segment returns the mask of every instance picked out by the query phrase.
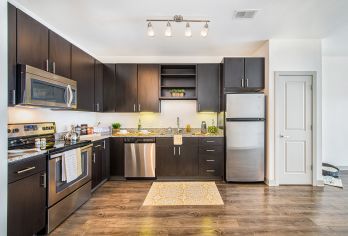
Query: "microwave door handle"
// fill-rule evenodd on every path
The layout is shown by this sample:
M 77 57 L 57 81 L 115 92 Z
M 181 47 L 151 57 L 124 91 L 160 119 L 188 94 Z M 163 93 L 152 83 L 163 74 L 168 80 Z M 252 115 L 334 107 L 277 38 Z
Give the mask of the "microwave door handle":
M 70 99 L 69 97 L 68 107 L 72 107 L 71 106 L 73 99 L 73 92 L 70 85 L 68 85 L 68 89 L 70 93 Z
M 68 106 L 69 100 L 69 90 L 67 85 L 65 92 L 66 94 L 66 98 L 65 103 L 66 101 L 66 106 Z

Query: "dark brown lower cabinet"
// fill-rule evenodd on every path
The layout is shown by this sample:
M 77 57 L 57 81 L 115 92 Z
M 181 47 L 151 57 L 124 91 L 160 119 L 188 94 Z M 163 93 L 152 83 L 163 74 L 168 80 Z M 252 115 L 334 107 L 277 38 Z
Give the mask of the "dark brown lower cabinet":
M 156 176 L 160 178 L 163 177 L 214 177 L 221 178 L 223 177 L 224 161 L 224 146 L 223 138 L 209 138 L 209 139 L 193 137 L 183 137 L 183 145 L 175 146 L 173 142 L 173 138 L 156 138 Z
M 123 138 L 119 137 L 111 137 L 110 140 L 110 174 L 111 176 L 124 177 L 124 142 Z
M 9 169 L 8 178 L 9 182 L 8 187 L 8 235 L 14 236 L 31 235 L 35 234 L 44 229 L 45 225 L 46 203 L 46 156 L 41 156 L 39 157 L 9 165 Z
M 92 189 L 94 189 L 102 182 L 110 177 L 110 156 L 109 143 L 109 139 L 103 139 L 105 140 L 101 140 L 93 142 L 93 147 L 92 168 Z

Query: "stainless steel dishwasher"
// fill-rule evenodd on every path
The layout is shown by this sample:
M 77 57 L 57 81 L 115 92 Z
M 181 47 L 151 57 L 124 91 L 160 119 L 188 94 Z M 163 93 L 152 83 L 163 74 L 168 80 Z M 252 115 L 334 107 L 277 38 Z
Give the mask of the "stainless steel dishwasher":
M 124 138 L 125 168 L 125 178 L 155 178 L 156 156 L 156 150 L 155 138 Z

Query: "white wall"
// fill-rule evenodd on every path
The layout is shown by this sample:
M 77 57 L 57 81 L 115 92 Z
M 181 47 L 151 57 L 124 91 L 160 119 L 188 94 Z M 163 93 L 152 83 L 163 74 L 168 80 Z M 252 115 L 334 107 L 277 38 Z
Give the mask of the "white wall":
M 95 125 L 96 121 L 96 117 L 95 113 L 90 112 L 68 111 L 53 111 L 49 109 L 38 108 L 13 107 L 15 108 L 8 108 L 8 123 L 22 123 L 39 122 L 52 121 L 56 122 L 57 132 L 60 132 L 70 130 L 70 126 L 73 124 L 82 124 Z
M 348 168 L 348 157 L 346 152 L 348 143 L 346 135 L 348 134 L 348 125 L 347 121 L 348 113 L 348 97 L 347 93 L 348 85 L 348 57 L 324 56 L 322 61 L 323 71 L 323 146 L 323 162 L 325 162 L 346 168 Z
M 5 115 L 7 111 L 7 60 L 7 0 L 0 0 L 0 64 L 0 115 L 0 135 L 0 235 L 7 235 L 7 166 L 7 116 Z
M 110 125 L 115 122 L 120 122 L 124 128 L 136 128 L 138 123 L 138 119 L 141 118 L 143 128 L 161 128 L 176 127 L 176 118 L 180 116 L 180 122 L 182 127 L 188 124 L 190 124 L 192 128 L 199 128 L 203 120 L 207 122 L 210 125 L 213 118 L 216 125 L 217 113 L 196 113 L 196 101 L 162 101 L 161 108 L 161 113 L 97 113 L 89 112 L 67 111 L 53 111 L 49 109 L 39 108 L 30 108 L 20 107 L 8 108 L 8 117 L 9 123 L 20 123 L 35 122 L 52 121 L 56 122 L 58 132 L 69 130 L 72 124 L 86 124 L 93 126 L 99 122 L 106 125 Z
M 277 176 L 278 167 L 277 166 L 275 152 L 275 107 L 274 98 L 275 90 L 274 86 L 275 82 L 274 74 L 278 71 L 317 71 L 317 87 L 316 89 L 318 93 L 317 110 L 317 119 L 315 123 L 318 131 L 316 136 L 317 140 L 317 148 L 316 152 L 318 161 L 315 170 L 316 180 L 314 184 L 321 184 L 322 177 L 321 172 L 321 108 L 321 40 L 317 40 L 281 39 L 272 39 L 253 54 L 256 56 L 265 56 L 268 69 L 266 69 L 266 84 L 265 93 L 267 97 L 267 165 L 266 182 L 271 185 L 278 185 Z
M 161 113 L 96 113 L 97 121 L 103 124 L 110 124 L 116 122 L 121 123 L 122 127 L 127 128 L 133 128 L 137 127 L 138 121 L 140 117 L 142 123 L 142 127 L 147 128 L 161 128 L 176 127 L 176 121 L 177 117 L 180 117 L 180 126 L 183 127 L 190 123 L 192 128 L 199 128 L 202 121 L 206 121 L 209 126 L 211 123 L 212 119 L 214 119 L 216 125 L 217 119 L 217 113 L 196 113 L 196 101 L 171 101 L 161 101 Z

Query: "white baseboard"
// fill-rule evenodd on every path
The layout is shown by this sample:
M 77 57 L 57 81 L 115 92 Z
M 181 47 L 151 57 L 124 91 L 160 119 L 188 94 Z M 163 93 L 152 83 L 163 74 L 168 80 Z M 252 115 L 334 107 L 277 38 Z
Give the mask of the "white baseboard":
M 317 182 L 315 186 L 324 186 L 324 182 L 321 178 L 320 180 L 317 180 Z
M 279 186 L 277 185 L 275 180 L 272 180 L 266 179 L 265 182 L 266 185 L 271 186 Z

